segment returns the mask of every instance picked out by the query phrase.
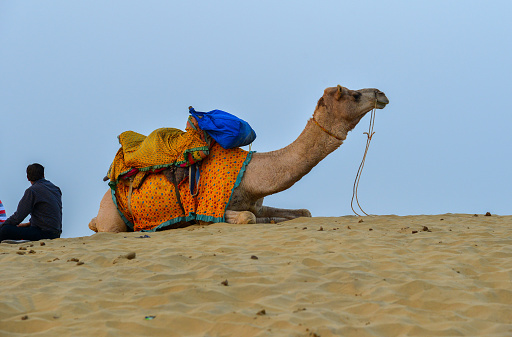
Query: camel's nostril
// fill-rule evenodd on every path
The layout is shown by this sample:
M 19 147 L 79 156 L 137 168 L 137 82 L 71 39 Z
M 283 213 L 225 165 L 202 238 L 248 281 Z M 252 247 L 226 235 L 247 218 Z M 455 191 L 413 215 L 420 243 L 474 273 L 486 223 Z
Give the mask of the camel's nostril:
M 387 104 L 389 103 L 389 101 L 386 96 L 383 92 L 379 90 L 375 90 L 375 97 L 377 101 L 377 102 Z

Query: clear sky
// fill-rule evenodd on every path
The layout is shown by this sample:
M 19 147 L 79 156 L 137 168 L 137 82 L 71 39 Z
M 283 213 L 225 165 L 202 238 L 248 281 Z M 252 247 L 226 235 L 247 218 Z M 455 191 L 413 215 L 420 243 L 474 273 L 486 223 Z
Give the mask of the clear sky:
M 184 128 L 190 104 L 200 111 L 222 109 L 247 120 L 259 135 L 251 149 L 261 152 L 278 149 L 292 142 L 303 129 L 324 89 L 339 84 L 352 89 L 377 88 L 386 93 L 391 104 L 377 112 L 374 135 L 359 188 L 359 199 L 365 211 L 372 214 L 411 214 L 478 213 L 511 214 L 512 200 L 511 166 L 512 24 L 512 1 L 497 1 L 296 1 L 14 1 L 0 0 L 0 197 L 9 215 L 13 213 L 28 184 L 25 166 L 37 161 L 46 167 L 46 178 L 62 188 L 63 195 L 64 237 L 89 236 L 88 221 L 96 215 L 101 197 L 109 188 L 102 180 L 119 146 L 116 136 L 129 129 L 146 135 L 160 127 Z M 352 185 L 364 151 L 369 115 L 349 135 L 345 143 L 290 189 L 266 198 L 266 205 L 285 208 L 308 208 L 314 216 L 341 216 L 351 214 Z

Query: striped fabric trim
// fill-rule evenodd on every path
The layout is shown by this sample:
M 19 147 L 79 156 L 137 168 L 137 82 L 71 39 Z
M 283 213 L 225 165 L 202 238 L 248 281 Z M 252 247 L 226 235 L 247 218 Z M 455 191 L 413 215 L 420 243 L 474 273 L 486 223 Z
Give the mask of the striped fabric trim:
M 1 201 L 0 202 L 0 223 L 2 223 L 6 221 L 7 219 L 6 212 L 4 207 Z

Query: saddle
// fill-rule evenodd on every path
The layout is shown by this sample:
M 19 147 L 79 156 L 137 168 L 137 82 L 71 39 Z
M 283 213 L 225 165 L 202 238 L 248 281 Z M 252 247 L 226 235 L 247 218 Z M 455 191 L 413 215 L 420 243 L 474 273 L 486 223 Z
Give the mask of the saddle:
M 151 231 L 163 228 L 173 228 L 181 223 L 197 221 L 216 222 L 224 221 L 224 214 L 232 192 L 240 180 L 251 157 L 251 153 L 238 148 L 225 149 L 203 130 L 199 128 L 196 119 L 189 115 L 185 132 L 174 128 L 160 128 L 145 136 L 132 131 L 123 132 L 118 138 L 121 146 L 114 159 L 104 180 L 108 180 L 111 188 L 113 200 L 127 226 L 135 230 Z
M 121 179 L 113 190 L 111 188 L 113 201 L 126 225 L 136 231 L 152 231 L 179 227 L 185 223 L 193 223 L 197 221 L 202 221 L 210 223 L 225 222 L 225 212 L 233 191 L 241 182 L 246 166 L 250 161 L 252 153 L 239 148 L 226 150 L 217 144 L 213 144 L 209 156 L 196 165 L 185 168 L 174 168 L 165 169 L 155 173 L 139 172 L 137 176 L 127 179 Z M 139 187 L 135 189 L 135 181 L 141 175 L 145 175 Z

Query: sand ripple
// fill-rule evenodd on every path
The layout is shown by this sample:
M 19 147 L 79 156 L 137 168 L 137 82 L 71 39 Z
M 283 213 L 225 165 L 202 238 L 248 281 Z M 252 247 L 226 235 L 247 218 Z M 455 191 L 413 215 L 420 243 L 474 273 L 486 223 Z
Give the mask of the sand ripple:
M 44 244 L 0 245 L 1 288 L 0 315 L 0 336 L 7 336 L 180 336 L 511 336 L 512 330 L 512 216 L 477 216 L 462 214 L 390 216 L 354 217 L 298 219 L 277 225 L 237 225 L 219 224 L 203 227 L 192 227 L 150 234 L 145 239 L 140 233 L 96 234 L 89 237 L 52 240 Z

